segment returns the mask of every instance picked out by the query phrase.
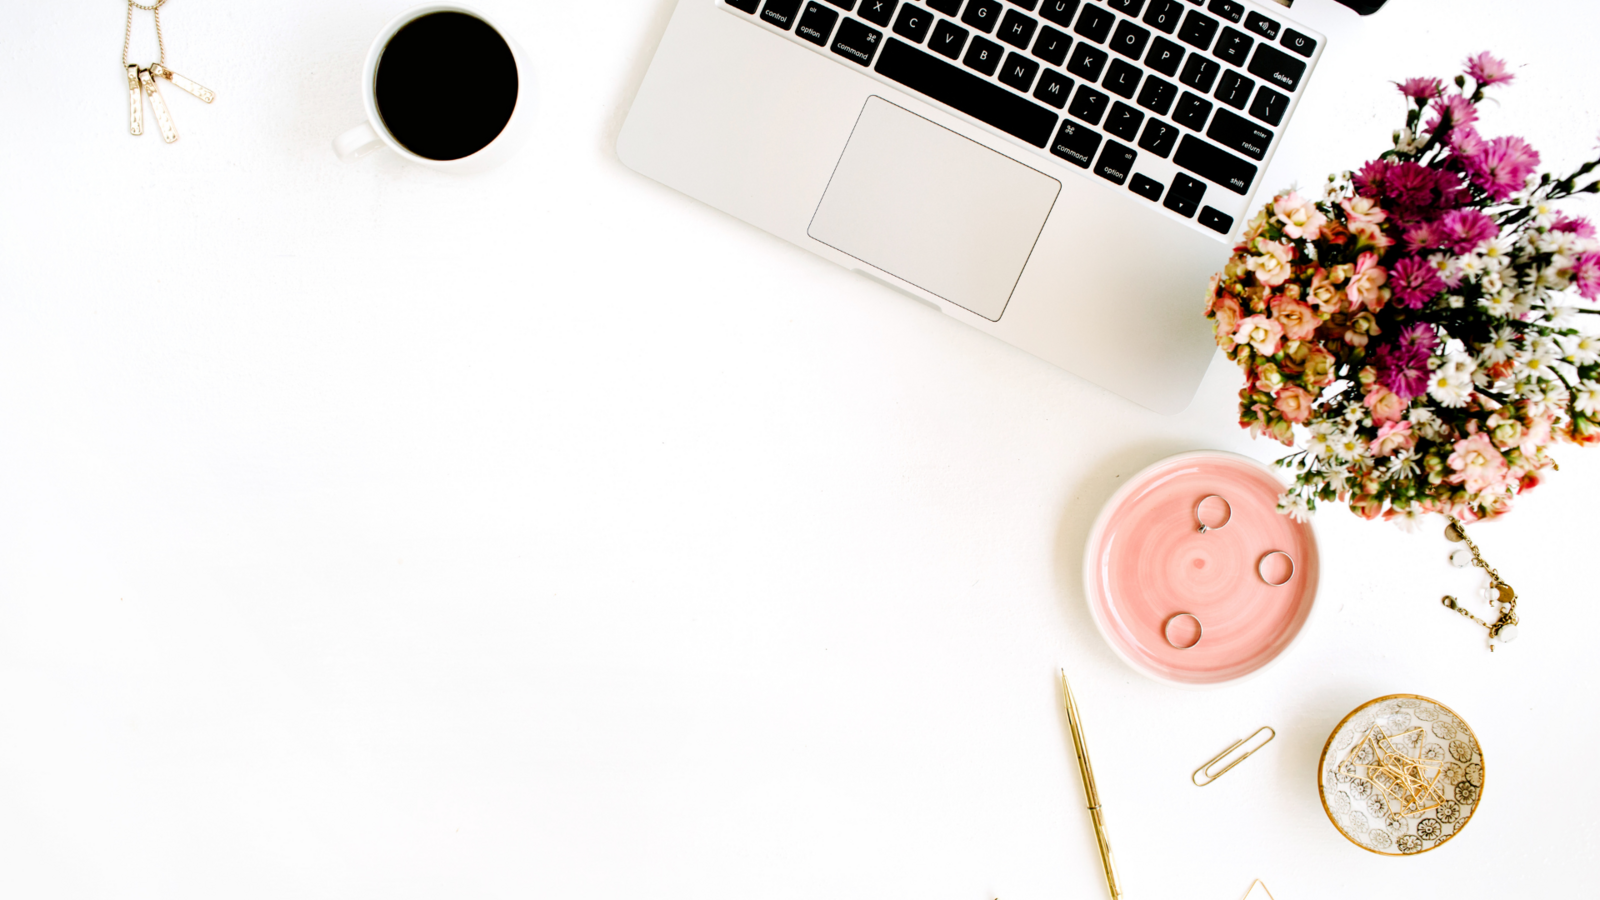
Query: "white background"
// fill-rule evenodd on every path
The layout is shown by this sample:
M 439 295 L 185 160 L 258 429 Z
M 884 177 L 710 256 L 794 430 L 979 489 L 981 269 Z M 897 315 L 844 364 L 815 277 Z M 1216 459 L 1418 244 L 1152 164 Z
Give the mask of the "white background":
M 1326 574 L 1303 639 L 1259 679 L 1202 693 L 1159 686 L 1119 663 L 1089 623 L 1080 557 L 1094 513 L 1128 475 L 1171 452 L 1208 447 L 1274 457 L 1234 425 L 1238 373 L 1219 358 L 1187 413 L 1159 417 L 622 168 L 613 141 L 671 9 L 671 1 L 486 3 L 533 59 L 541 102 L 533 140 L 504 168 L 466 179 L 419 169 L 385 152 L 343 166 L 328 142 L 362 117 L 358 73 L 370 39 L 404 2 L 168 3 L 164 17 L 170 67 L 218 91 L 212 107 L 167 87 L 180 142 L 127 135 L 120 5 L 6 2 L 0 29 L 0 574 L 0 894 L 19 897 L 905 897 L 974 900 L 1104 896 L 1098 860 L 1054 685 L 1058 665 L 1074 677 L 1128 896 L 1235 899 L 1259 876 L 1280 900 L 1365 896 L 1540 896 L 1592 886 L 1600 787 L 1587 770 L 1600 738 L 1593 539 L 1600 452 L 1561 449 L 1562 472 L 1473 536 L 1521 596 L 1522 638 L 1491 656 L 1480 628 L 1440 608 L 1439 595 L 1477 588 L 1482 575 L 1449 568 L 1438 527 L 1412 536 L 1329 507 L 1318 518 Z M 1600 114 L 1590 61 L 1600 6 L 1403 0 L 1365 20 L 1326 0 L 1301 0 L 1293 15 L 1333 41 L 1265 184 L 1309 186 L 1382 150 L 1403 106 L 1388 81 L 1454 71 L 1469 52 L 1494 49 L 1520 68 L 1483 130 L 1522 133 L 1563 169 L 1593 154 Z M 1327 733 L 1356 704 L 1391 691 L 1435 696 L 1473 724 L 1487 754 L 1487 794 L 1463 835 L 1418 859 L 1378 858 L 1341 838 L 1318 804 L 1315 765 Z M 1193 767 L 1264 723 L 1279 739 L 1209 789 L 1189 785 Z M 153 57 L 148 18 L 140 16 L 133 57 Z M 1139 342 L 1135 322 L 1105 340 Z

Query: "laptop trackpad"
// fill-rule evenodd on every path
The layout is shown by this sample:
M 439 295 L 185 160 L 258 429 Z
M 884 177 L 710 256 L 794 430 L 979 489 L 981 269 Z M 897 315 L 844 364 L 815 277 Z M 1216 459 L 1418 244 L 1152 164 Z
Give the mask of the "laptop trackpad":
M 1055 179 L 873 95 L 868 99 L 807 231 L 811 237 L 990 320 L 997 321 L 1004 310 L 1061 187 Z

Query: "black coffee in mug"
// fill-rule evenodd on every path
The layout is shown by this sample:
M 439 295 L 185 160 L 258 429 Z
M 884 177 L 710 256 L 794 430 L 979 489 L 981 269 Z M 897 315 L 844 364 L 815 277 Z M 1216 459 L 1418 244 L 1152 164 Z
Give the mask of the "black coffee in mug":
M 399 143 L 418 156 L 434 160 L 456 160 L 476 153 L 494 140 L 510 120 L 518 95 L 518 74 L 512 51 L 498 31 L 479 18 L 458 11 L 426 14 L 406 24 L 390 38 L 379 59 L 375 75 L 374 98 L 384 126 Z

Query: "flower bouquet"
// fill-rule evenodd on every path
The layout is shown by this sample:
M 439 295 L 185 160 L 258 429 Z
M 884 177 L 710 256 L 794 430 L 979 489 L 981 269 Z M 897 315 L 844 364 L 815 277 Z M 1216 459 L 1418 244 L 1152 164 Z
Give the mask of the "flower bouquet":
M 1505 513 L 1516 494 L 1537 484 L 1556 442 L 1600 443 L 1600 339 L 1578 328 L 1600 293 L 1600 243 L 1590 222 L 1554 211 L 1553 200 L 1600 191 L 1595 159 L 1564 176 L 1535 175 L 1540 155 L 1519 136 L 1483 137 L 1474 127 L 1485 90 L 1513 79 L 1501 61 L 1482 53 L 1469 59 L 1453 90 L 1436 78 L 1416 78 L 1398 85 L 1409 110 L 1391 148 L 1353 173 L 1332 176 L 1320 201 L 1290 191 L 1277 196 L 1248 222 L 1226 268 L 1212 279 L 1207 309 L 1219 344 L 1246 373 L 1240 402 L 1241 426 L 1300 449 L 1277 462 L 1295 475 L 1280 504 L 1284 511 L 1304 519 L 1319 501 L 1344 501 L 1361 517 L 1411 520 L 1430 511 L 1469 522 Z

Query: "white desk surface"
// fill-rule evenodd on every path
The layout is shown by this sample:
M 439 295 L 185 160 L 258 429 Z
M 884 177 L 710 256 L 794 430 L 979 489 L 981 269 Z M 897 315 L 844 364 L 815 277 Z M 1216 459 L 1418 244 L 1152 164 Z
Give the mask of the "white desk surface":
M 1092 517 L 1124 478 L 1163 455 L 1201 447 L 1275 456 L 1234 426 L 1238 373 L 1219 358 L 1187 413 L 1159 417 L 622 168 L 612 146 L 673 1 L 488 3 L 536 61 L 541 103 L 535 137 L 512 163 L 478 178 L 443 176 L 383 155 L 341 165 L 328 141 L 361 117 L 357 74 L 370 39 L 404 2 L 229 4 L 172 0 L 163 17 L 171 66 L 219 92 L 213 107 L 168 89 L 181 141 L 127 135 L 117 3 L 7 3 L 0 34 L 9 80 L 0 98 L 0 815 L 0 894 L 19 897 L 1099 898 L 1105 890 L 1053 678 L 1063 664 L 1075 681 L 1128 897 L 1236 900 L 1260 876 L 1279 900 L 1365 896 L 1553 896 L 1593 888 L 1600 787 L 1586 767 L 1600 740 L 1594 509 L 1600 452 L 1565 448 L 1559 475 L 1473 535 L 1522 597 L 1522 638 L 1491 656 L 1478 627 L 1439 608 L 1439 595 L 1476 587 L 1474 573 L 1449 568 L 1438 528 L 1412 536 L 1331 507 L 1317 519 L 1327 566 L 1316 611 L 1301 641 L 1267 674 L 1239 686 L 1194 693 L 1152 683 L 1116 659 L 1089 622 L 1080 559 Z M 1489 48 L 1521 67 L 1484 130 L 1520 133 L 1564 167 L 1593 152 L 1600 108 L 1590 62 L 1600 6 L 1404 0 L 1365 20 L 1327 0 L 1301 0 L 1293 15 L 1333 41 L 1265 185 L 1315 184 L 1381 150 L 1402 106 L 1389 80 L 1455 72 L 1465 54 Z M 1458 839 L 1417 859 L 1378 858 L 1341 838 L 1319 806 L 1314 769 L 1327 733 L 1354 705 L 1390 691 L 1428 694 L 1462 712 L 1484 742 L 1489 778 L 1480 812 Z M 1195 765 L 1265 723 L 1278 741 L 1204 791 L 1188 784 Z

